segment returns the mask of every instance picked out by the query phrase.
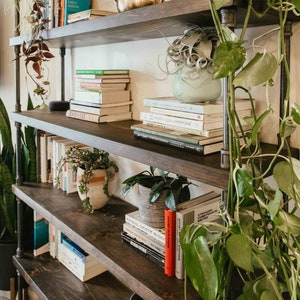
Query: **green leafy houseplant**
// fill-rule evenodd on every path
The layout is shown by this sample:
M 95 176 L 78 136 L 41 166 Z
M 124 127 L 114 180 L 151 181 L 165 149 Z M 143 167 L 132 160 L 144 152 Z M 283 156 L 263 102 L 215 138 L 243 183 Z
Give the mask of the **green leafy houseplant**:
M 284 31 L 288 13 L 298 13 L 300 6 L 299 1 L 266 1 L 267 9 L 259 15 L 254 9 L 251 0 L 249 0 L 245 22 L 239 37 L 228 28 L 221 25 L 218 10 L 227 2 L 210 0 L 211 11 L 220 41 L 214 57 L 214 76 L 217 78 L 228 77 L 228 102 L 230 162 L 226 210 L 220 213 L 223 219 L 223 225 L 212 223 L 191 224 L 183 229 L 180 237 L 187 275 L 203 300 L 222 299 L 286 299 L 300 299 L 300 220 L 296 213 L 300 203 L 300 161 L 292 156 L 292 150 L 289 144 L 289 138 L 300 121 L 300 108 L 298 104 L 289 105 L 291 79 L 285 50 Z M 259 132 L 265 118 L 272 112 L 268 91 L 272 84 L 272 78 L 280 64 L 284 65 L 287 87 L 283 100 L 284 110 L 279 123 L 279 143 L 276 153 L 264 153 L 260 141 Z M 253 48 L 256 52 L 253 58 L 245 66 L 246 50 L 244 46 L 244 39 L 250 14 L 254 13 L 262 17 L 270 11 L 278 13 L 278 57 L 266 51 L 259 52 L 253 43 Z M 246 119 L 253 127 L 252 132 L 243 134 L 244 146 L 240 144 L 237 128 L 241 129 L 239 117 L 235 109 L 235 100 L 236 90 L 241 89 L 252 99 L 251 86 L 266 85 L 266 110 L 258 117 L 253 109 L 252 116 Z M 232 274 L 239 274 L 241 289 L 236 296 L 229 292 L 234 279 Z M 276 184 L 271 187 L 266 180 L 271 172 Z M 268 164 L 263 163 L 267 158 Z
M 168 47 L 165 63 L 165 71 L 167 75 L 174 75 L 173 82 L 173 94 L 179 101 L 186 102 L 197 102 L 215 100 L 221 95 L 221 83 L 219 79 L 215 80 L 212 76 L 213 70 L 213 57 L 217 46 L 218 38 L 215 29 L 210 29 L 194 26 L 185 31 L 182 35 L 176 38 Z
M 148 197 L 149 203 L 154 204 L 163 192 L 167 191 L 165 199 L 165 205 L 170 209 L 176 211 L 176 204 L 180 201 L 182 202 L 190 199 L 190 195 L 189 186 L 191 184 L 186 177 L 178 175 L 177 174 L 175 178 L 169 175 L 169 172 L 159 169 L 150 166 L 150 170 L 146 170 L 132 176 L 123 181 L 124 186 L 122 190 L 122 195 L 126 196 L 133 186 L 137 184 L 141 185 L 150 189 L 149 198 Z
M 112 196 L 109 193 L 109 182 L 114 173 L 118 172 L 118 167 L 114 161 L 110 160 L 109 153 L 99 149 L 95 148 L 88 148 L 76 146 L 72 146 L 69 150 L 68 149 L 63 157 L 62 157 L 57 166 L 59 175 L 62 171 L 65 163 L 71 163 L 73 171 L 78 172 L 76 171 L 80 168 L 84 170 L 82 175 L 79 181 L 79 193 L 85 195 L 85 199 L 83 201 L 83 206 L 86 211 L 92 213 L 93 209 L 90 203 L 90 200 L 88 196 L 89 184 L 93 177 L 93 171 L 99 169 L 105 170 L 105 182 L 103 186 L 103 191 L 105 195 L 109 198 Z M 59 181 L 59 176 L 56 178 L 57 186 L 59 187 L 60 180 Z
M 16 210 L 16 204 L 15 197 L 12 191 L 12 186 L 15 182 L 16 173 L 15 170 L 15 149 L 12 140 L 12 133 L 8 114 L 2 99 L 0 99 L 0 133 L 1 137 L 0 148 L 0 221 L 0 240 L 16 240 L 16 234 L 17 219 Z M 21 148 L 22 154 L 24 180 L 31 181 L 36 180 L 36 171 L 35 167 L 36 163 L 35 158 L 36 158 L 35 137 L 34 129 L 30 127 L 25 127 Z M 32 104 L 29 97 L 27 109 L 32 109 Z M 23 214 L 29 218 L 30 213 L 28 209 Z

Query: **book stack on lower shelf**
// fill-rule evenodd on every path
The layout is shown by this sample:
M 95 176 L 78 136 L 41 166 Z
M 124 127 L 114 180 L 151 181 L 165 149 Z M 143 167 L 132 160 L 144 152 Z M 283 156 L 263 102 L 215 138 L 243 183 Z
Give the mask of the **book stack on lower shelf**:
M 155 228 L 148 225 L 141 218 L 138 211 L 125 214 L 125 221 L 121 235 L 123 241 L 132 247 L 138 252 L 147 257 L 163 268 L 163 272 L 168 276 L 175 276 L 179 279 L 184 279 L 184 267 L 183 258 L 179 238 L 182 228 L 186 225 L 196 222 L 205 222 L 221 220 L 219 213 L 219 209 L 223 207 L 220 193 L 212 190 L 190 200 L 177 205 L 176 211 L 165 210 L 165 226 L 162 228 Z
M 204 155 L 220 151 L 223 146 L 223 130 L 224 126 L 223 119 L 223 102 L 221 101 L 198 103 L 186 103 L 180 102 L 173 97 L 160 97 L 156 98 L 144 98 L 144 106 L 148 107 L 150 111 L 141 111 L 140 117 L 142 124 L 133 125 L 131 128 L 133 130 L 135 137 L 188 150 Z M 236 101 L 236 105 L 240 118 L 246 117 L 251 115 L 251 100 L 241 99 Z M 243 123 L 244 130 L 249 130 L 251 127 Z
M 75 81 L 74 97 L 70 101 L 70 109 L 68 109 L 65 116 L 97 123 L 119 121 L 132 119 L 131 104 L 132 106 L 130 91 L 127 87 L 127 85 L 130 81 L 129 70 L 93 70 L 83 69 L 81 70 L 76 70 L 76 74 L 74 75 Z

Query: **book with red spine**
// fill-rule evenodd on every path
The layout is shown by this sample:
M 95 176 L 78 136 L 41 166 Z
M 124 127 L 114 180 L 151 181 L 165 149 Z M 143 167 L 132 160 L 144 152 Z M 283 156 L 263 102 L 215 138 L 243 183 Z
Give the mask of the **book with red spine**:
M 164 273 L 168 276 L 174 276 L 175 274 L 175 242 L 176 236 L 175 238 L 176 228 L 176 211 L 173 211 L 167 208 L 165 208 L 165 268 Z

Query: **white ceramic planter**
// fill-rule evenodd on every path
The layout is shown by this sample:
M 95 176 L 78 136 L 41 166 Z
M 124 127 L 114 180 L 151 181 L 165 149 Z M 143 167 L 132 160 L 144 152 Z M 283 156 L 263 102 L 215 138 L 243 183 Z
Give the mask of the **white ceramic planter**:
M 100 169 L 98 170 L 94 170 L 93 172 L 93 176 L 91 179 L 90 183 L 88 185 L 88 192 L 87 197 L 88 195 L 89 199 L 90 204 L 94 210 L 99 209 L 105 206 L 109 200 L 109 199 L 103 190 L 103 187 L 105 183 L 105 170 Z M 79 183 L 78 183 L 84 171 L 83 169 L 79 168 L 78 167 L 77 174 L 77 188 L 78 194 L 80 198 L 82 201 L 86 199 L 86 194 L 81 194 L 79 190 Z M 113 192 L 115 187 L 116 180 L 116 176 L 114 172 L 109 182 L 108 189 L 110 196 Z M 112 171 L 113 173 L 113 168 Z
M 180 71 L 175 74 L 173 80 L 173 94 L 180 102 L 193 103 L 211 101 L 215 101 L 220 97 L 221 93 L 221 83 L 220 79 L 213 79 L 212 73 L 205 68 L 198 71 L 184 67 Z

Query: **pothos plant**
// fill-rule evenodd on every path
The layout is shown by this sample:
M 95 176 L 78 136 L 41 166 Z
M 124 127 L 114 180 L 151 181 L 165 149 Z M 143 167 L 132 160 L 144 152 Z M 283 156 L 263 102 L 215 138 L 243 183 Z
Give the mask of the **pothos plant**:
M 284 30 L 289 12 L 297 14 L 300 9 L 300 1 L 268 0 L 266 10 L 260 14 L 252 7 L 252 0 L 248 0 L 248 6 L 243 27 L 239 36 L 221 24 L 218 11 L 227 1 L 217 0 L 209 0 L 212 16 L 221 42 L 216 50 L 214 58 L 214 78 L 228 77 L 228 87 L 229 147 L 230 162 L 226 209 L 220 213 L 223 223 L 196 223 L 185 227 L 181 232 L 180 240 L 184 255 L 186 273 L 203 300 L 223 299 L 265 299 L 300 299 L 300 219 L 296 213 L 300 203 L 300 161 L 292 156 L 292 150 L 289 144 L 289 138 L 300 123 L 300 105 L 289 105 L 291 79 L 285 49 Z M 273 77 L 280 64 L 284 65 L 287 87 L 283 100 L 284 110 L 279 122 L 279 143 L 276 153 L 266 153 L 261 145 L 259 133 L 263 122 L 273 110 L 270 103 L 269 94 Z M 270 11 L 278 14 L 278 57 L 264 50 L 260 53 L 254 42 L 252 48 L 255 53 L 252 59 L 246 64 L 246 51 L 244 39 L 250 14 L 253 13 L 262 17 Z M 251 115 L 246 121 L 253 126 L 251 132 L 244 132 L 235 106 L 236 90 L 243 89 L 252 101 L 251 86 L 264 85 L 266 89 L 266 110 L 260 115 L 256 115 L 254 108 Z M 238 295 L 231 296 L 232 274 L 238 274 L 242 286 Z M 271 172 L 276 185 L 269 185 L 266 179 Z M 240 142 L 238 131 L 242 132 L 243 143 Z
M 119 170 L 118 166 L 114 161 L 109 158 L 109 153 L 103 150 L 95 148 L 88 148 L 76 146 L 72 146 L 71 148 L 67 150 L 65 154 L 60 160 L 57 165 L 58 175 L 56 179 L 56 186 L 59 187 L 60 185 L 60 174 L 63 172 L 65 164 L 70 163 L 73 171 L 77 172 L 78 168 L 84 169 L 84 171 L 79 180 L 79 193 L 85 195 L 85 198 L 82 202 L 83 208 L 88 212 L 92 213 L 93 209 L 89 201 L 88 193 L 89 189 L 88 186 L 93 176 L 93 170 L 100 169 L 105 170 L 105 182 L 103 186 L 103 191 L 105 195 L 109 198 L 112 196 L 109 193 L 108 187 L 111 176 Z
M 31 12 L 29 16 L 28 15 L 27 20 L 31 25 L 31 34 L 29 40 L 23 42 L 21 50 L 21 57 L 25 57 L 25 64 L 26 72 L 29 77 L 32 81 L 34 83 L 35 87 L 33 91 L 34 95 L 38 97 L 42 100 L 42 104 L 45 105 L 45 100 L 49 97 L 50 91 L 50 83 L 48 77 L 48 71 L 47 62 L 55 57 L 51 52 L 42 35 L 47 26 L 50 21 L 45 14 L 46 7 L 45 1 L 41 0 L 33 0 Z

